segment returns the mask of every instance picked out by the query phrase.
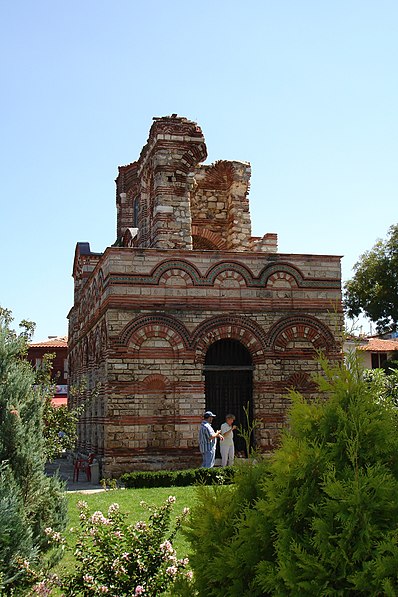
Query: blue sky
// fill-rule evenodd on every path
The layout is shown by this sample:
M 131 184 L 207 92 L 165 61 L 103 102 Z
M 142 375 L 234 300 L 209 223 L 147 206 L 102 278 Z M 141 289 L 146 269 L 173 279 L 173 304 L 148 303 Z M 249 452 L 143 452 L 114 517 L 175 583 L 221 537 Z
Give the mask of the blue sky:
M 37 323 L 35 340 L 67 333 L 67 314 L 73 302 L 72 266 L 76 242 L 89 241 L 93 251 L 100 252 L 113 243 L 116 236 L 115 180 L 118 166 L 136 160 L 146 140 L 153 117 L 176 113 L 198 122 L 205 135 L 210 162 L 220 159 L 245 160 L 253 164 L 250 197 L 253 235 L 277 232 L 280 252 L 343 255 L 343 280 L 351 278 L 354 262 L 380 238 L 385 238 L 390 225 L 397 223 L 398 167 L 398 3 L 394 1 L 307 0 L 189 1 L 73 0 L 64 3 L 51 0 L 4 0 L 0 4 L 0 82 L 0 186 L 1 208 L 0 250 L 1 260 L 0 305 L 12 309 L 16 326 L 24 317 Z

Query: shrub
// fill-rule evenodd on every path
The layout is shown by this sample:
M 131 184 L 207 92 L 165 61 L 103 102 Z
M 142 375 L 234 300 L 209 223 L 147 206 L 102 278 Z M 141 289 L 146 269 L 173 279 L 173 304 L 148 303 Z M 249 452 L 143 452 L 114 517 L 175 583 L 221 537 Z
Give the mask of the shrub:
M 186 486 L 196 484 L 226 484 L 232 482 L 235 472 L 234 467 L 225 467 L 221 468 L 205 468 L 191 469 L 172 471 L 168 470 L 156 471 L 137 471 L 123 474 L 120 479 L 124 486 L 128 488 L 159 487 Z
M 257 592 L 252 585 L 253 575 L 253 563 L 258 563 L 259 542 L 254 539 L 257 529 L 252 527 L 248 518 L 256 502 L 263 494 L 261 481 L 266 477 L 269 466 L 267 459 L 257 457 L 248 463 L 235 465 L 234 485 L 224 486 L 199 486 L 197 492 L 197 500 L 190 517 L 183 528 L 183 532 L 191 544 L 192 552 L 190 556 L 191 567 L 194 571 L 194 583 L 199 595 L 219 596 L 224 593 L 229 596 L 262 595 L 261 591 Z
M 271 560 L 262 559 L 257 568 L 257 580 L 262 589 L 272 594 L 289 595 L 295 592 L 301 595 L 347 595 L 365 592 L 371 594 L 394 594 L 398 587 L 397 581 L 398 485 L 398 428 L 396 411 L 388 401 L 380 402 L 373 384 L 365 380 L 363 373 L 357 366 L 329 368 L 323 361 L 324 377 L 319 379 L 320 387 L 330 396 L 327 400 L 310 404 L 299 394 L 293 395 L 293 406 L 290 417 L 291 429 L 285 434 L 281 448 L 276 452 L 271 465 L 271 474 L 265 483 L 266 499 L 256 506 L 272 524 L 273 528 L 275 554 Z M 393 560 L 395 569 L 390 568 Z
M 134 524 L 127 524 L 125 514 L 121 513 L 118 504 L 111 504 L 106 515 L 99 511 L 90 513 L 86 502 L 79 502 L 80 514 L 80 529 L 76 530 L 77 538 L 75 554 L 77 563 L 74 571 L 58 580 L 57 584 L 67 597 L 78 595 L 86 596 L 106 594 L 110 597 L 120 597 L 138 595 L 149 597 L 158 596 L 170 589 L 177 583 L 186 585 L 190 583 L 191 572 L 187 570 L 188 558 L 177 559 L 172 543 L 184 517 L 188 514 L 188 509 L 184 509 L 183 513 L 176 518 L 174 525 L 171 525 L 171 514 L 175 498 L 170 496 L 162 506 L 156 507 L 141 503 L 150 513 L 148 522 L 140 521 Z M 37 592 L 48 590 L 54 580 L 37 586 Z
M 227 587 L 230 597 L 276 595 L 280 596 L 347 595 L 397 595 L 398 590 L 398 416 L 393 401 L 380 398 L 380 385 L 365 377 L 357 362 L 331 368 L 323 360 L 324 375 L 317 381 L 328 398 L 311 403 L 298 393 L 292 393 L 292 407 L 290 411 L 290 427 L 283 435 L 280 448 L 273 454 L 268 465 L 253 478 L 253 486 L 245 500 L 244 476 L 235 478 L 235 485 L 222 491 L 216 488 L 201 488 L 198 503 L 193 510 L 187 533 L 192 547 L 191 563 L 198 595 L 217 595 Z

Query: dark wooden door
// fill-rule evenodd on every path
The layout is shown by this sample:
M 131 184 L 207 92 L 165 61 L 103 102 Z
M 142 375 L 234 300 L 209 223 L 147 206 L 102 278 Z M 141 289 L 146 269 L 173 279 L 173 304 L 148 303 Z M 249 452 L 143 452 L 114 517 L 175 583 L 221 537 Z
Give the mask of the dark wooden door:
M 204 368 L 205 380 L 206 410 L 212 410 L 217 416 L 213 421 L 213 427 L 218 430 L 229 412 L 236 416 L 236 424 L 246 429 L 248 423 L 244 408 L 248 407 L 249 422 L 252 422 L 252 375 L 253 367 L 250 354 L 240 342 L 233 340 L 221 340 L 211 345 L 206 356 Z M 235 452 L 246 452 L 244 439 L 234 431 Z

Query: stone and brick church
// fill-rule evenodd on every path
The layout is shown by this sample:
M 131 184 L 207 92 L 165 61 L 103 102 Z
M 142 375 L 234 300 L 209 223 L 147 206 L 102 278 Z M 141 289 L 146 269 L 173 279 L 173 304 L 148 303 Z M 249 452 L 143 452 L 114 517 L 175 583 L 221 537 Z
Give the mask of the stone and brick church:
M 96 453 L 102 465 L 102 475 L 109 476 L 128 470 L 197 466 L 201 461 L 197 443 L 198 427 L 204 411 L 211 408 L 217 415 L 214 425 L 219 428 L 227 412 L 235 413 L 238 423 L 245 425 L 244 409 L 261 424 L 253 439 L 257 448 L 266 451 L 276 446 L 281 429 L 286 423 L 286 412 L 289 405 L 288 389 L 293 387 L 310 397 L 316 390 L 311 375 L 318 370 L 317 351 L 322 350 L 331 360 L 341 357 L 341 273 L 339 256 L 278 253 L 276 234 L 269 233 L 261 237 L 252 237 L 248 195 L 251 170 L 248 162 L 221 160 L 209 165 L 203 163 L 208 155 L 202 129 L 194 122 L 176 115 L 155 118 L 138 160 L 120 167 L 116 181 L 117 241 L 102 253 L 92 253 L 88 242 L 77 243 L 73 269 L 75 302 L 69 314 L 69 384 L 74 387 L 84 382 L 89 394 L 96 386 L 100 389 L 89 403 L 79 425 L 79 451 Z M 242 452 L 245 444 L 237 437 L 237 449 Z

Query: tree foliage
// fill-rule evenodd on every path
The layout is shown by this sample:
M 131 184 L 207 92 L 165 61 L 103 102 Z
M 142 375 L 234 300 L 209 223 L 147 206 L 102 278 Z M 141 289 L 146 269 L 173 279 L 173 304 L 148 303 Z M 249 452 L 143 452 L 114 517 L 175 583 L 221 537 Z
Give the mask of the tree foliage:
M 44 425 L 43 430 L 45 445 L 46 459 L 50 461 L 61 456 L 64 451 L 71 451 L 75 449 L 77 437 L 77 426 L 79 417 L 85 410 L 87 400 L 74 408 L 68 408 L 68 405 L 55 406 L 52 399 L 55 391 L 55 385 L 52 378 L 53 361 L 55 357 L 55 353 L 47 353 L 43 355 L 41 366 L 35 373 L 35 384 L 39 387 L 42 394 L 43 402 L 43 419 Z M 78 396 L 81 389 L 75 390 Z
M 60 530 L 64 528 L 66 521 L 66 499 L 62 484 L 58 479 L 46 477 L 44 469 L 46 460 L 46 454 L 43 427 L 44 398 L 41 389 L 35 385 L 35 375 L 29 363 L 23 358 L 27 351 L 27 345 L 34 327 L 28 321 L 19 335 L 10 328 L 11 315 L 8 310 L 0 309 L 0 527 L 0 589 L 5 595 L 18 593 L 19 587 L 24 585 L 26 579 L 21 562 L 28 561 L 37 566 L 44 567 L 49 546 L 45 532 L 47 526 Z
M 254 508 L 257 501 L 264 496 L 262 485 L 268 473 L 268 462 L 264 459 L 257 461 L 252 459 L 244 464 L 236 463 L 235 484 L 226 486 L 199 486 L 197 492 L 197 500 L 187 524 L 183 527 L 183 531 L 191 545 L 190 563 L 194 573 L 194 582 L 198 595 L 218 597 L 223 594 L 233 597 L 259 597 L 263 595 L 261 589 L 255 585 L 255 567 L 271 545 L 269 532 L 264 532 L 265 526 L 261 524 L 261 534 L 257 535 L 258 519 L 256 512 L 256 523 L 252 524 Z
M 280 447 L 271 458 L 267 468 L 257 480 L 257 499 L 253 502 L 239 496 L 239 476 L 236 488 L 220 497 L 210 488 L 194 509 L 188 534 L 194 552 L 190 559 L 195 575 L 199 595 L 218 595 L 221 588 L 227 588 L 230 596 L 283 596 L 394 595 L 398 594 L 398 426 L 397 409 L 393 400 L 388 399 L 388 384 L 364 376 L 357 358 L 353 356 L 349 366 L 341 365 L 330 368 L 326 362 L 322 363 L 324 371 L 318 382 L 329 398 L 309 403 L 300 393 L 293 393 L 288 430 L 283 435 Z
M 379 332 L 397 328 L 398 318 L 398 224 L 390 226 L 387 240 L 378 240 L 372 249 L 364 253 L 354 267 L 354 277 L 345 284 L 344 301 L 347 315 L 351 318 L 357 317 L 362 313 L 376 323 Z

